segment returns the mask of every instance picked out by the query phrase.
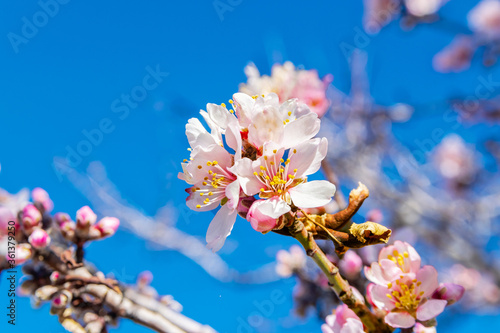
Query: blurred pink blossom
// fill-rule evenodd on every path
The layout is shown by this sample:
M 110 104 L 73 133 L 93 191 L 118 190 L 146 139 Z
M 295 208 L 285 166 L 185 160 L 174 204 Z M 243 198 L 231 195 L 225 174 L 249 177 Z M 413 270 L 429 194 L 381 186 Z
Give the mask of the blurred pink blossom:
M 433 61 L 433 66 L 436 71 L 444 73 L 455 72 L 459 72 L 468 69 L 470 66 L 471 60 L 475 52 L 476 48 L 474 41 L 471 36 L 457 35 L 450 44 L 434 56 Z
M 304 103 L 314 112 L 320 117 L 323 116 L 330 106 L 330 102 L 326 95 L 327 88 L 333 79 L 331 75 L 327 75 L 322 79 L 320 79 L 316 70 L 310 70 L 298 69 L 290 62 L 286 62 L 282 65 L 278 64 L 273 65 L 270 76 L 265 75 L 261 75 L 256 66 L 252 63 L 246 66 L 245 71 L 247 78 L 247 83 L 240 84 L 240 91 L 249 95 L 259 95 L 272 93 L 276 93 L 279 97 L 280 102 L 284 102 L 292 98 L 297 98 L 300 102 Z
M 482 0 L 469 12 L 467 17 L 470 29 L 475 32 L 481 35 L 490 40 L 494 40 L 500 38 L 500 1 L 496 0 Z
M 344 304 L 337 306 L 334 314 L 327 316 L 325 320 L 327 322 L 321 326 L 321 328 L 323 333 L 364 333 L 363 325 L 358 316 L 350 309 Z
M 48 235 L 46 231 L 40 228 L 35 228 L 29 237 L 28 241 L 33 247 L 37 249 L 41 249 L 44 248 L 50 244 L 51 240 L 50 236 Z
M 52 211 L 53 207 L 54 207 L 53 202 L 50 198 L 48 193 L 43 189 L 39 187 L 32 189 L 31 196 L 34 202 L 38 202 L 42 204 L 46 212 L 48 212 Z
M 290 247 L 289 251 L 283 250 L 278 251 L 276 257 L 277 261 L 276 270 L 277 274 L 283 277 L 290 277 L 294 272 L 299 270 L 305 267 L 306 261 L 306 256 L 303 249 L 299 245 L 294 245 Z
M 349 278 L 351 278 L 355 277 L 359 274 L 361 270 L 363 265 L 361 257 L 354 251 L 350 250 L 351 251 L 347 251 L 342 259 L 339 263 L 339 267 L 344 275 Z

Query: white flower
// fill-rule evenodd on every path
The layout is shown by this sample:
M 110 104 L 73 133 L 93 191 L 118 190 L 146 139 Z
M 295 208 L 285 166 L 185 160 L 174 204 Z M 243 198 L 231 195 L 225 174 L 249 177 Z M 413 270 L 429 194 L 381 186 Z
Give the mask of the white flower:
M 448 0 L 405 0 L 405 4 L 407 9 L 411 14 L 415 16 L 420 17 L 431 15 L 436 13 Z
M 320 121 L 315 113 L 311 111 L 305 104 L 299 103 L 296 99 L 289 100 L 280 105 L 278 96 L 272 93 L 264 97 L 258 96 L 254 98 L 242 93 L 237 93 L 233 95 L 235 111 L 242 131 L 246 133 L 248 142 L 258 149 L 261 149 L 265 143 L 273 142 L 276 147 L 286 149 L 301 143 L 312 138 L 318 133 L 320 126 Z
M 253 204 L 247 217 L 257 231 L 269 231 L 263 229 L 259 222 L 266 222 L 265 229 L 272 229 L 265 217 L 276 219 L 290 211 L 292 204 L 301 208 L 312 208 L 328 204 L 335 192 L 335 186 L 327 181 L 315 181 L 307 182 L 307 176 L 316 172 L 320 167 L 321 162 L 325 157 L 327 149 L 327 139 L 312 139 L 302 143 L 289 150 L 285 158 L 285 148 L 272 149 L 273 144 L 269 144 L 264 147 L 263 155 L 254 161 L 244 158 L 236 162 L 232 170 L 237 176 L 243 191 L 247 195 L 252 196 L 258 194 L 262 200 L 258 200 Z

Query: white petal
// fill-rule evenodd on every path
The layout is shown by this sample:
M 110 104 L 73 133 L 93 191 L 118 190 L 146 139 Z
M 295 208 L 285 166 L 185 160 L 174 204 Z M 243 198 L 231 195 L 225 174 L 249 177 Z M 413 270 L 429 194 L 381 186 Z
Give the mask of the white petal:
M 242 147 L 242 141 L 241 134 L 239 126 L 238 121 L 233 115 L 229 119 L 228 126 L 225 134 L 227 145 L 235 151 L 234 159 L 237 161 L 241 159 Z
M 227 205 L 223 205 L 217 213 L 208 228 L 206 238 L 208 248 L 215 252 L 221 249 L 224 244 L 226 239 L 230 234 L 236 220 L 237 212 L 235 211 L 231 211 Z
M 210 117 L 215 124 L 224 129 L 226 129 L 228 125 L 230 115 L 231 115 L 229 111 L 226 108 L 216 104 L 208 103 L 207 106 L 207 111 L 210 116 Z
M 297 169 L 296 177 L 306 176 L 314 173 L 318 171 L 321 165 L 321 161 L 325 158 L 328 146 L 328 142 L 326 138 L 321 139 L 317 138 L 315 139 L 308 140 L 292 148 L 291 147 L 289 170 Z
M 255 100 L 250 96 L 244 93 L 237 93 L 233 95 L 235 112 L 242 127 L 245 128 L 249 125 L 253 116 L 253 111 Z
M 257 207 L 255 209 L 259 211 L 260 213 L 270 217 L 276 219 L 290 211 L 291 209 L 290 207 L 285 201 L 278 197 L 274 197 L 272 198 L 258 203 Z
M 261 184 L 253 173 L 253 169 L 252 162 L 249 158 L 244 158 L 235 162 L 234 166 L 229 169 L 232 172 L 237 175 L 240 185 L 246 195 L 252 196 L 258 193 L 261 187 Z
M 217 143 L 212 135 L 208 132 L 197 118 L 191 118 L 186 125 L 186 134 L 189 143 L 192 148 L 194 148 L 197 146 L 201 146 L 205 147 Z
M 239 181 L 237 180 L 235 181 L 234 181 L 228 185 L 227 186 L 225 190 L 225 195 L 228 199 L 228 202 L 224 205 L 228 205 L 229 209 L 234 210 L 238 206 L 239 200 L 240 188 Z
M 304 208 L 311 208 L 323 206 L 329 203 L 331 199 L 335 193 L 336 189 L 335 185 L 327 181 L 321 180 L 323 181 L 313 181 L 297 185 L 297 186 L 289 190 L 289 193 L 293 202 L 297 207 Z
M 288 148 L 293 147 L 305 141 L 310 139 L 317 134 L 320 128 L 320 121 L 315 113 L 310 113 L 295 120 L 287 124 L 284 129 L 283 142 L 283 147 Z

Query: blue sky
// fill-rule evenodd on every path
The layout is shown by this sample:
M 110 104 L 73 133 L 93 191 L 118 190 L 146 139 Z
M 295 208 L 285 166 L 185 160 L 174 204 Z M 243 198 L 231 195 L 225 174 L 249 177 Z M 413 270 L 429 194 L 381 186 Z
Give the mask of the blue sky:
M 184 205 L 184 184 L 176 178 L 182 159 L 187 156 L 184 124 L 209 102 L 219 103 L 227 101 L 244 79 L 243 68 L 249 61 L 254 61 L 262 71 L 268 73 L 273 62 L 287 60 L 318 70 L 321 75 L 331 73 L 338 88 L 346 92 L 351 84 L 348 63 L 342 50 L 344 46 L 359 46 L 369 54 L 368 72 L 373 96 L 379 104 L 390 105 L 399 102 L 417 104 L 414 125 L 395 129 L 410 148 L 420 138 L 429 137 L 430 122 L 441 123 L 444 103 L 448 97 L 473 95 L 481 75 L 499 75 L 498 68 L 484 68 L 476 63 L 465 73 L 444 75 L 432 70 L 432 56 L 450 42 L 459 29 L 447 22 L 456 22 L 465 26 L 464 16 L 477 1 L 451 1 L 441 11 L 448 21 L 405 32 L 394 22 L 375 37 L 362 34 L 362 1 L 223 1 L 234 4 L 220 16 L 211 1 L 68 1 L 50 9 L 53 15 L 42 17 L 39 1 L 29 0 L 24 2 L 4 1 L 0 4 L 0 150 L 0 186 L 12 192 L 23 188 L 41 186 L 49 192 L 55 203 L 55 211 L 64 211 L 72 214 L 88 201 L 54 170 L 52 161 L 55 156 L 66 156 L 79 149 L 85 153 L 74 163 L 81 171 L 92 161 L 101 161 L 125 198 L 151 215 L 168 202 Z M 153 284 L 162 293 L 170 293 L 184 305 L 184 313 L 211 325 L 221 332 L 238 332 L 239 324 L 259 310 L 255 304 L 269 299 L 273 291 L 282 292 L 285 299 L 259 328 L 261 332 L 283 331 L 282 325 L 290 332 L 317 332 L 321 323 L 314 318 L 304 322 L 291 317 L 293 279 L 262 286 L 245 286 L 219 283 L 210 278 L 197 266 L 177 253 L 157 250 L 126 232 L 120 232 L 109 240 L 92 244 L 87 257 L 105 272 L 114 272 L 130 282 L 138 272 L 149 268 L 155 275 Z M 288 248 L 292 241 L 276 235 L 261 235 L 253 231 L 246 221 L 239 220 L 229 241 L 234 252 L 221 254 L 235 268 L 245 271 L 271 261 L 278 248 Z M 17 332 L 38 328 L 42 322 L 46 332 L 63 332 L 56 318 L 48 316 L 48 306 L 32 311 L 28 299 L 19 299 Z M 441 320 L 440 332 L 470 331 L 479 321 L 489 320 L 498 324 L 498 319 L 451 315 Z M 181 229 L 203 238 L 212 214 L 198 214 L 192 223 L 179 222 Z M 477 140 L 481 131 L 458 127 L 458 131 L 470 142 Z M 131 323 L 123 321 L 116 332 L 147 332 Z M 97 128 L 102 133 L 91 146 L 82 144 L 88 133 L 94 133 Z M 127 105 L 126 94 L 146 94 L 140 103 Z M 0 284 L 0 306 L 6 301 L 4 280 Z M 143 80 L 155 71 L 157 80 Z M 26 21 L 39 23 L 31 30 Z M 147 85 L 150 90 L 138 88 Z

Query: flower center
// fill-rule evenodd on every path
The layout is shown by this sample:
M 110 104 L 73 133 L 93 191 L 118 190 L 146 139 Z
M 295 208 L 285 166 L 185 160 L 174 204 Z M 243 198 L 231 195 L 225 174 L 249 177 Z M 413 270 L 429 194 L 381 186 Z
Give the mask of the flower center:
M 272 157 L 264 156 L 264 165 L 260 165 L 260 172 L 254 172 L 254 174 L 263 186 L 260 190 L 259 196 L 262 198 L 269 198 L 275 196 L 280 196 L 286 199 L 287 189 L 291 188 L 304 181 L 302 178 L 295 178 L 298 169 L 289 170 L 290 159 L 288 158 L 286 161 L 282 158 L 278 159 L 277 155 L 272 155 Z M 276 154 L 278 150 L 274 150 L 273 153 Z
M 193 187 L 192 190 L 194 192 L 198 192 L 200 196 L 207 196 L 203 202 L 204 204 L 208 204 L 212 201 L 218 201 L 222 200 L 225 196 L 225 190 L 226 186 L 235 180 L 235 176 L 230 173 L 224 168 L 219 165 L 218 161 L 214 160 L 215 161 L 207 161 L 205 166 L 208 166 L 207 174 L 204 178 L 201 187 Z M 203 168 L 202 165 L 198 165 L 199 170 Z M 201 205 L 197 205 L 196 208 L 201 208 Z
M 395 302 L 395 307 L 399 309 L 404 310 L 410 313 L 414 312 L 417 308 L 420 303 L 422 297 L 424 293 L 424 291 L 418 292 L 418 288 L 421 284 L 421 282 L 415 279 L 404 282 L 401 278 L 395 281 L 397 291 L 393 290 L 391 294 L 387 294 L 386 296 Z M 388 283 L 388 288 L 392 288 L 392 283 Z

